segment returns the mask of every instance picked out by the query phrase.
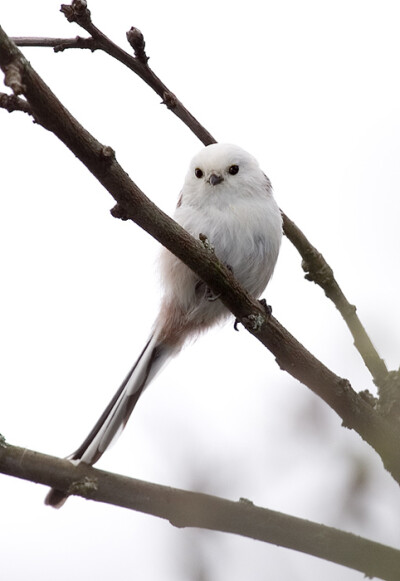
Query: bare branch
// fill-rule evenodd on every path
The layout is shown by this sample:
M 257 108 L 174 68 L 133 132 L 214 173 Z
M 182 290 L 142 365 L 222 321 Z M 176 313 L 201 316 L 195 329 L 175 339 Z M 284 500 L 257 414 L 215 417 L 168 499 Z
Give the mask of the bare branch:
M 138 47 L 134 48 L 136 57 L 131 56 L 114 43 L 101 31 L 92 23 L 90 11 L 87 8 L 86 0 L 73 0 L 70 5 L 62 5 L 61 10 L 67 18 L 69 22 L 75 22 L 83 28 L 98 42 L 100 47 L 107 53 L 118 60 L 133 71 L 161 97 L 164 104 L 191 129 L 194 134 L 206 145 L 216 142 L 213 137 L 194 117 L 183 105 L 179 100 L 162 82 L 154 73 L 147 64 L 148 58 L 144 53 L 144 42 L 143 35 L 135 28 L 137 38 L 141 35 L 143 46 L 143 55 Z M 129 31 L 127 36 L 131 35 L 131 31 Z
M 134 50 L 136 56 L 131 56 L 114 43 L 92 23 L 89 9 L 82 14 L 78 9 L 78 14 L 75 14 L 74 7 L 82 1 L 74 0 L 71 5 L 63 5 L 63 11 L 70 22 L 76 22 L 83 28 L 89 32 L 92 36 L 88 38 L 77 37 L 68 39 L 59 38 L 15 37 L 10 38 L 17 46 L 26 47 L 53 47 L 55 52 L 61 52 L 67 49 L 88 49 L 93 52 L 100 49 L 126 66 L 136 74 L 162 98 L 162 102 L 206 145 L 217 142 L 214 138 L 183 105 L 179 100 L 154 73 L 147 64 L 149 58 L 144 50 L 145 44 L 143 34 L 136 28 L 132 27 L 126 34 L 128 41 Z
M 149 58 L 145 52 L 145 43 L 143 35 L 137 28 L 131 28 L 127 33 L 127 38 L 136 53 L 134 58 L 116 45 L 101 31 L 93 23 L 85 0 L 73 0 L 70 5 L 62 5 L 61 10 L 70 22 L 75 22 L 93 36 L 86 39 L 79 37 L 72 39 L 48 38 L 42 39 L 21 37 L 13 39 L 18 46 L 52 46 L 56 52 L 69 48 L 88 48 L 92 50 L 100 49 L 128 67 L 150 86 L 163 99 L 163 103 L 182 120 L 205 145 L 216 142 L 212 136 L 190 113 L 177 98 L 161 81 L 153 72 L 147 64 Z M 336 281 L 331 268 L 320 253 L 310 243 L 298 227 L 283 213 L 285 235 L 294 245 L 303 258 L 302 267 L 307 273 L 306 278 L 322 287 L 327 297 L 332 300 L 344 319 L 354 339 L 354 344 L 363 359 L 377 386 L 383 389 L 392 384 L 386 365 L 377 352 L 356 313 L 356 307 L 349 303 Z M 387 390 L 392 394 L 396 392 L 392 389 Z M 115 209 L 116 216 L 121 209 Z
M 285 234 L 295 247 L 303 258 L 302 267 L 306 273 L 305 278 L 318 284 L 324 291 L 326 295 L 335 305 L 341 314 L 354 338 L 354 344 L 362 357 L 365 364 L 378 385 L 388 376 L 388 370 L 384 362 L 380 357 L 367 334 L 356 313 L 356 307 L 349 303 L 338 284 L 334 276 L 332 268 L 328 265 L 324 258 L 310 242 L 293 221 L 283 214 Z
M 26 100 L 17 96 L 13 93 L 12 95 L 0 92 L 0 108 L 4 108 L 9 112 L 19 111 L 24 112 L 32 116 L 32 113 L 30 107 Z
M 400 581 L 400 551 L 395 549 L 340 530 L 257 506 L 245 499 L 235 502 L 209 495 L 159 485 L 96 469 L 81 462 L 77 467 L 70 462 L 29 450 L 8 445 L 4 443 L 0 446 L 0 472 L 9 475 L 60 489 L 68 490 L 69 494 L 153 515 L 167 520 L 179 528 L 194 527 L 231 533 L 288 548 L 321 558 L 360 571 L 369 577 L 377 577 L 389 581 Z
M 356 430 L 380 455 L 386 467 L 396 480 L 400 483 L 400 459 L 398 453 L 400 436 L 398 424 L 387 421 L 362 397 L 353 390 L 348 381 L 337 376 L 320 362 L 299 343 L 275 318 L 268 315 L 260 303 L 251 297 L 237 282 L 230 271 L 216 259 L 215 255 L 198 242 L 147 198 L 118 163 L 111 148 L 101 144 L 85 129 L 78 122 L 60 102 L 31 66 L 18 49 L 0 28 L 0 67 L 4 70 L 11 62 L 20 69 L 24 88 L 24 94 L 29 103 L 36 118 L 51 131 L 74 153 L 116 200 L 120 215 L 135 222 L 171 251 L 196 273 L 221 299 L 227 307 L 246 328 L 274 354 L 280 367 L 309 387 L 333 408 L 343 420 L 345 426 Z
M 78 36 L 74 38 L 66 39 L 65 38 L 35 37 L 11 37 L 11 39 L 17 46 L 24 47 L 49 47 L 54 48 L 54 52 L 60 52 L 66 49 L 70 49 L 74 48 L 79 49 L 89 49 L 93 51 L 102 47 L 92 38 L 85 38 Z

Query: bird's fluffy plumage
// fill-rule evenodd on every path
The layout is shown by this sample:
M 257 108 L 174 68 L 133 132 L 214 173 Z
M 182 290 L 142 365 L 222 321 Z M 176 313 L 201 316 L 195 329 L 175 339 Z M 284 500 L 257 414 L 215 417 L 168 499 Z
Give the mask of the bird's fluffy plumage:
M 206 235 L 220 261 L 228 265 L 239 282 L 254 296 L 259 297 L 272 275 L 279 252 L 282 232 L 282 221 L 279 209 L 273 197 L 270 181 L 261 170 L 256 159 L 238 146 L 227 144 L 213 144 L 201 150 L 192 160 L 184 184 L 174 219 L 197 239 L 200 232 Z M 210 302 L 196 295 L 197 276 L 175 256 L 164 249 L 161 259 L 161 272 L 165 292 L 160 317 L 174 305 L 181 308 L 187 320 L 194 323 L 194 333 L 228 315 L 226 308 L 220 301 Z M 223 181 L 214 186 L 209 181 L 211 175 L 223 176 Z M 232 176 L 228 169 L 237 165 L 240 171 Z M 196 177 L 195 169 L 200 169 L 203 174 L 201 178 Z
M 174 217 L 177 222 L 196 238 L 202 232 L 213 246 L 217 257 L 232 269 L 234 276 L 255 298 L 260 296 L 272 275 L 278 255 L 282 233 L 282 221 L 279 209 L 273 197 L 270 181 L 262 171 L 254 157 L 239 147 L 228 144 L 213 144 L 204 148 L 193 158 L 186 176 Z M 160 265 L 164 294 L 159 314 L 154 325 L 152 334 L 140 356 L 123 383 L 86 439 L 70 459 L 94 464 L 124 427 L 135 405 L 141 394 L 169 358 L 179 352 L 186 340 L 227 317 L 229 313 L 224 305 L 191 270 L 167 250 L 163 250 Z M 56 507 L 61 506 L 67 497 L 65 493 L 52 489 L 46 498 L 46 503 Z

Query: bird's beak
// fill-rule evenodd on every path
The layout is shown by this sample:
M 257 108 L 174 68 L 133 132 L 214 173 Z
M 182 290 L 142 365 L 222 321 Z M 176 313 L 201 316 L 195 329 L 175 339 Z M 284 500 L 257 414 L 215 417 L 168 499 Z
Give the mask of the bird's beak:
M 218 174 L 212 173 L 209 178 L 209 180 L 208 180 L 211 185 L 214 186 L 220 183 L 224 180 L 223 176 L 222 176 Z

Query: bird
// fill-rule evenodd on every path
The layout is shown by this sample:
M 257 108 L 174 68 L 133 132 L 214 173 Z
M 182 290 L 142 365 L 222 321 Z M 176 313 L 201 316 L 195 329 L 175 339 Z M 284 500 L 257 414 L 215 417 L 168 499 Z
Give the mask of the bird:
M 282 236 L 282 215 L 274 198 L 271 182 L 252 155 L 235 144 L 215 143 L 202 148 L 193 158 L 188 169 L 173 218 L 196 239 L 201 233 L 211 245 L 218 259 L 230 269 L 237 280 L 253 297 L 260 298 L 273 273 L 278 257 Z M 161 251 L 159 266 L 164 291 L 159 312 L 142 352 L 99 419 L 82 444 L 68 459 L 77 463 L 95 464 L 124 428 L 140 396 L 170 358 L 177 355 L 188 340 L 193 339 L 211 327 L 228 319 L 230 313 L 216 294 L 187 266 L 166 248 Z M 58 509 L 63 505 L 68 496 L 67 492 L 51 488 L 44 502 Z

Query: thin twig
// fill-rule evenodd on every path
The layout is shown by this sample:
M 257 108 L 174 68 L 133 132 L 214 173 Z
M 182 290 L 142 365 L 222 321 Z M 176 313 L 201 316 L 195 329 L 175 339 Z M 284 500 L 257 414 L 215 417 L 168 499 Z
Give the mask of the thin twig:
M 68 490 L 70 494 L 160 517 L 180 528 L 194 527 L 223 532 L 227 532 L 288 548 L 321 558 L 362 572 L 366 577 L 377 577 L 389 581 L 400 581 L 400 550 L 330 527 L 260 507 L 245 498 L 235 502 L 207 494 L 192 492 L 151 483 L 96 469 L 81 463 L 77 466 L 67 461 L 22 448 L 6 445 L 0 448 L 0 472 L 8 475 L 64 490 Z
M 11 37 L 11 39 L 17 46 L 24 47 L 41 47 L 54 48 L 56 53 L 70 48 L 95 50 L 96 48 L 100 48 L 94 40 L 93 38 L 85 38 L 78 36 L 68 39 L 62 38 L 38 37 Z
M 303 258 L 302 267 L 306 274 L 305 278 L 319 285 L 324 291 L 326 295 L 335 305 L 341 314 L 354 338 L 354 343 L 376 383 L 378 385 L 388 376 L 388 370 L 384 362 L 380 357 L 365 330 L 356 313 L 356 307 L 349 303 L 335 279 L 333 271 L 324 258 L 308 240 L 301 230 L 282 212 L 284 223 L 284 232 Z
M 144 50 L 144 39 L 142 34 L 137 28 L 132 28 L 127 34 L 128 40 L 135 50 L 135 57 L 131 56 L 116 45 L 102 32 L 93 23 L 85 0 L 75 0 L 69 5 L 62 5 L 62 11 L 70 22 L 75 22 L 87 31 L 92 37 L 85 39 L 78 37 L 74 39 L 19 37 L 13 39 L 18 46 L 53 46 L 55 51 L 61 51 L 68 48 L 88 48 L 93 51 L 97 49 L 102 50 L 129 68 L 134 72 L 156 92 L 171 111 L 177 115 L 205 145 L 216 142 L 213 137 L 190 113 L 177 98 L 162 82 L 147 65 L 148 58 Z M 332 300 L 342 316 L 354 338 L 354 344 L 363 359 L 377 386 L 384 389 L 390 379 L 386 365 L 377 352 L 356 313 L 356 307 L 350 304 L 334 278 L 332 270 L 323 257 L 309 242 L 302 232 L 284 213 L 284 231 L 288 239 L 292 242 L 303 258 L 303 268 L 307 273 L 306 278 L 321 286 L 328 298 Z
M 11 38 L 17 46 L 26 47 L 53 47 L 55 52 L 61 52 L 67 49 L 77 49 L 102 50 L 106 53 L 132 70 L 162 98 L 162 102 L 184 123 L 188 126 L 195 135 L 206 145 L 217 142 L 214 138 L 183 105 L 179 100 L 154 73 L 147 63 L 148 57 L 144 57 L 138 48 L 134 48 L 136 56 L 130 55 L 113 42 L 92 23 L 88 9 L 89 16 L 81 14 L 75 17 L 73 12 L 68 20 L 76 22 L 92 36 L 88 38 L 77 37 L 68 39 L 58 38 L 16 37 Z M 138 29 L 131 30 L 126 33 L 130 43 L 133 35 L 137 32 L 143 37 Z M 73 2 L 70 6 L 62 5 L 66 8 L 72 8 Z

